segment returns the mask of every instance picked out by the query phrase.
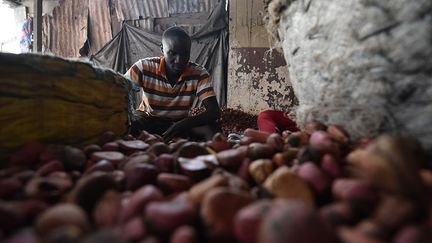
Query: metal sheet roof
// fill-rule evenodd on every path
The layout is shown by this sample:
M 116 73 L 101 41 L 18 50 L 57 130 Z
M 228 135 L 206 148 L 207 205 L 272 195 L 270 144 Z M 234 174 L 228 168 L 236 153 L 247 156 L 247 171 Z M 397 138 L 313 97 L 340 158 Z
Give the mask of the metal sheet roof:
M 169 17 L 168 4 L 168 0 L 114 0 L 115 7 L 117 14 L 119 20 L 134 20 L 142 18 L 149 18 Z

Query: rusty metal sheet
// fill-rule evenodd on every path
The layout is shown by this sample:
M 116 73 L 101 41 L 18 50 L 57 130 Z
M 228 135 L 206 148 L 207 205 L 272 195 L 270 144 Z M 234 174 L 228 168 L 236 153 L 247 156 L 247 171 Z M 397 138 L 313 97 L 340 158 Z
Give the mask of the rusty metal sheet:
M 109 1 L 103 0 L 90 0 L 89 3 L 89 31 L 90 49 L 90 53 L 93 54 L 100 50 L 105 44 L 111 40 L 113 36 L 112 32 L 111 23 L 111 19 Z
M 119 20 L 134 20 L 142 18 L 148 18 L 169 17 L 168 4 L 168 0 L 115 0 L 114 3 L 116 6 L 117 15 Z
M 79 50 L 83 45 L 87 39 L 87 28 L 89 9 L 88 4 L 88 0 L 68 0 L 70 1 L 65 1 L 58 7 L 54 8 L 52 16 L 47 15 L 43 16 L 43 44 L 46 52 L 49 52 L 62 57 L 79 57 Z

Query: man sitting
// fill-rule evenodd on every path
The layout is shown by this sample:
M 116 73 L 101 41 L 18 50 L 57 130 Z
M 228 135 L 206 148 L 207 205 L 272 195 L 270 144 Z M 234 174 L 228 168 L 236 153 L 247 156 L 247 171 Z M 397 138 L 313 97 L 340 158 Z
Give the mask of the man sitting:
M 126 72 L 125 76 L 133 81 L 143 89 L 142 100 L 138 110 L 134 111 L 131 123 L 130 133 L 135 136 L 139 135 L 142 130 L 162 135 L 166 143 L 175 137 L 188 137 L 194 139 L 201 139 L 210 140 L 215 133 L 221 132 L 221 128 L 217 121 L 220 117 L 220 109 L 214 92 L 209 74 L 204 67 L 189 61 L 191 48 L 191 39 L 189 35 L 179 27 L 171 27 L 164 32 L 162 38 L 162 48 L 163 56 L 159 57 L 152 57 L 139 60 Z M 205 111 L 195 116 L 188 116 L 196 97 L 204 105 Z

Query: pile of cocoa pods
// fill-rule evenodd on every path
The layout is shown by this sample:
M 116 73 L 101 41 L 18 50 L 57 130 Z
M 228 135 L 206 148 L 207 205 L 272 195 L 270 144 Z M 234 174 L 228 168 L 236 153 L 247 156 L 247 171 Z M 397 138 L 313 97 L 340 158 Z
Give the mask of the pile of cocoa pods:
M 230 141 L 222 134 L 216 134 L 210 142 L 196 142 L 180 138 L 164 143 L 160 136 L 143 132 L 139 137 L 119 137 L 109 131 L 101 135 L 97 143 L 79 147 L 50 145 L 34 142 L 27 144 L 11 155 L 8 165 L 0 171 L 0 241 L 11 242 L 170 242 L 175 243 L 218 242 L 303 243 L 308 242 L 397 243 L 432 242 L 432 206 L 431 202 L 432 174 L 430 159 L 415 139 L 393 135 L 385 135 L 353 142 L 341 126 L 312 121 L 300 132 L 267 133 L 250 128 L 244 130 L 240 141 Z
M 257 115 L 250 114 L 240 110 L 231 108 L 226 108 L 224 107 L 220 109 L 221 114 L 220 123 L 222 127 L 222 131 L 226 134 L 235 133 L 242 133 L 245 129 L 250 128 L 257 129 Z M 191 116 L 195 116 L 203 112 L 205 108 L 193 108 L 190 113 Z

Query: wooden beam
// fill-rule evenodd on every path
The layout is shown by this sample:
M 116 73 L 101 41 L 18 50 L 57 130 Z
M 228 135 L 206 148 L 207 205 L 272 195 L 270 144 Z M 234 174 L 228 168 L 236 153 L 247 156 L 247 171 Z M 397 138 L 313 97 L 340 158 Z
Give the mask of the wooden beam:
M 33 46 L 33 52 L 42 52 L 42 1 L 44 0 L 33 0 L 34 2 L 34 9 L 33 28 L 33 37 L 34 41 Z

